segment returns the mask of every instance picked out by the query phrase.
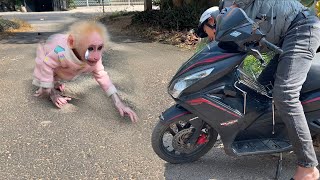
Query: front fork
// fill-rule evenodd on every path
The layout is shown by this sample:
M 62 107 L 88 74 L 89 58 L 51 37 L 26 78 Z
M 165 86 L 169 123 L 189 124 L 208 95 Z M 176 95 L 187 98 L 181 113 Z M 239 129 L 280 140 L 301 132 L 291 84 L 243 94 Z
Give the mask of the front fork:
M 208 141 L 205 135 L 200 133 L 202 133 L 202 132 L 203 127 L 205 126 L 205 122 L 199 118 L 198 117 L 194 117 L 188 121 L 194 128 L 193 134 L 192 135 L 186 143 L 195 144 L 202 144 Z M 180 118 L 184 116 L 192 113 L 187 110 L 181 106 L 177 104 L 172 106 L 171 107 L 161 114 L 160 118 L 161 122 L 166 123 L 164 124 L 169 124 L 174 120 L 178 118 Z
M 202 144 L 206 142 L 207 140 L 205 136 L 206 135 L 201 134 L 202 132 L 202 130 L 205 124 L 204 121 L 198 118 L 196 119 L 198 120 L 194 120 L 190 121 L 190 122 L 194 128 L 195 129 L 191 137 L 189 138 L 188 143 L 193 144 Z

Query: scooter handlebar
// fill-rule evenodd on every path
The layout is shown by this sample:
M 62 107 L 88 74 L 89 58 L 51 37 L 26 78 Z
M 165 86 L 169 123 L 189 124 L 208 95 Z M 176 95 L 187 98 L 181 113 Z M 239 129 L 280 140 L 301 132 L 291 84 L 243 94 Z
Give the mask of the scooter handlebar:
M 282 54 L 283 52 L 283 50 L 279 47 L 266 40 L 267 39 L 263 38 L 260 40 L 260 44 L 261 43 L 267 46 L 267 48 L 277 53 L 278 54 Z

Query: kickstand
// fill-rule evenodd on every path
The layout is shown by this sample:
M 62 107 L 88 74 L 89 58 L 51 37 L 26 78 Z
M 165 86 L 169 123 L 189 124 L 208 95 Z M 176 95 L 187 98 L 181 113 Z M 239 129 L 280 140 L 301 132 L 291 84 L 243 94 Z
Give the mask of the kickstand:
M 280 174 L 281 176 L 282 166 L 282 153 L 280 153 L 279 160 L 278 161 L 276 173 L 275 180 L 279 180 Z

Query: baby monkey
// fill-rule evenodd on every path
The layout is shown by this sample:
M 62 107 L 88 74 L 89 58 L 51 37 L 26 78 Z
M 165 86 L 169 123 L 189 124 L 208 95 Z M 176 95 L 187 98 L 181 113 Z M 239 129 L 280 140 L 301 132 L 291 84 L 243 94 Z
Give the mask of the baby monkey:
M 68 34 L 57 34 L 50 36 L 46 42 L 38 46 L 37 51 L 35 68 L 33 73 L 34 77 L 32 84 L 39 87 L 34 96 L 49 96 L 54 105 L 61 109 L 72 98 L 61 96 L 61 92 L 65 91 L 65 87 L 61 80 L 71 80 L 83 73 L 92 73 L 95 79 L 109 97 L 111 97 L 121 116 L 128 115 L 132 122 L 137 122 L 138 119 L 136 113 L 130 108 L 124 104 L 118 95 L 116 89 L 107 73 L 104 69 L 102 62 L 102 55 L 105 49 L 107 32 L 105 26 L 99 22 L 89 21 L 80 21 L 71 25 Z

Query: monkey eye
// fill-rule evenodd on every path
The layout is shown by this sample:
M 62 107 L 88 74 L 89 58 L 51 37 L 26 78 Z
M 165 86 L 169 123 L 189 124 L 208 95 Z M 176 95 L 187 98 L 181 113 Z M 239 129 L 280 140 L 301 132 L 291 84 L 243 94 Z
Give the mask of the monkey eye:
M 99 46 L 98 49 L 99 51 L 102 50 L 103 46 Z
M 95 49 L 93 47 L 89 47 L 88 49 L 89 51 L 93 51 Z

